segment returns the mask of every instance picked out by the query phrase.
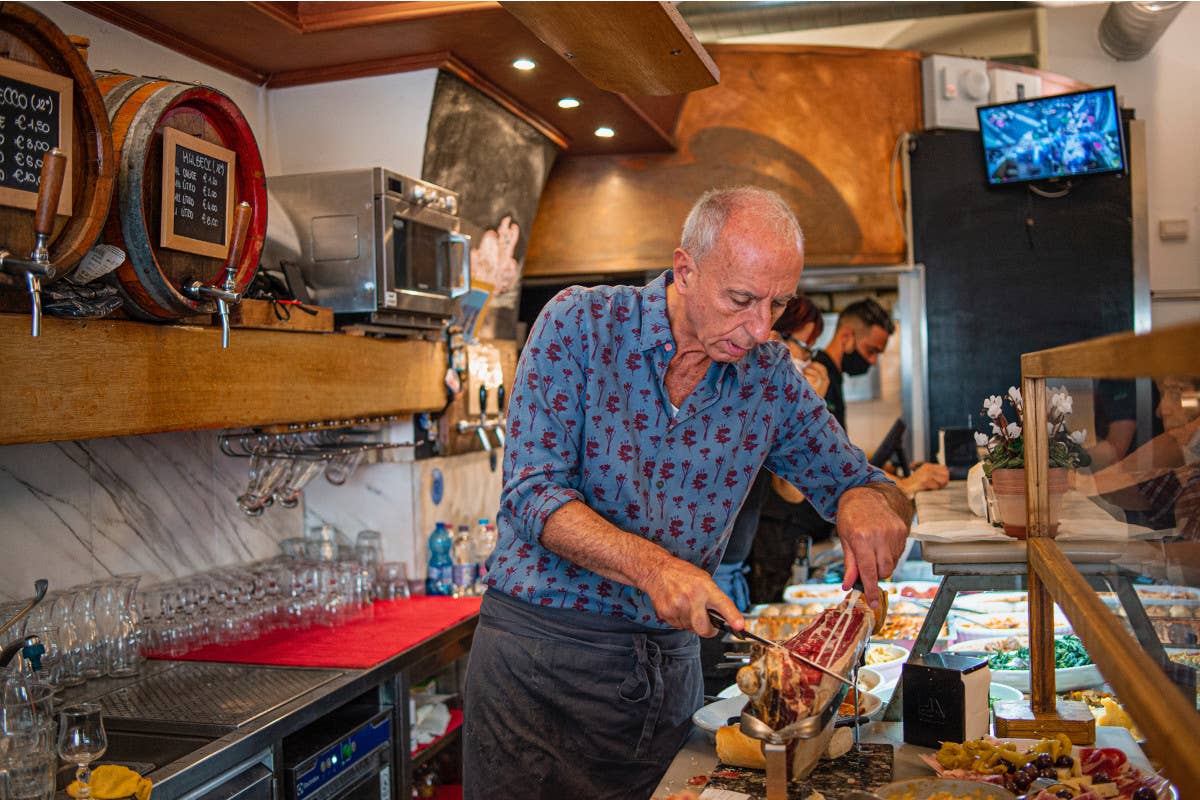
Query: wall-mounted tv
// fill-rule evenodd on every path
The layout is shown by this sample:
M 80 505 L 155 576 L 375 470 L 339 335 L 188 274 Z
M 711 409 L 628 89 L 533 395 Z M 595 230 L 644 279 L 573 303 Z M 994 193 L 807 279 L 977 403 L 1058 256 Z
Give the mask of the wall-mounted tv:
M 1073 93 L 978 107 L 977 111 L 988 182 L 993 185 L 1067 178 L 1077 176 L 1125 171 L 1126 163 L 1123 129 L 1114 86 Z

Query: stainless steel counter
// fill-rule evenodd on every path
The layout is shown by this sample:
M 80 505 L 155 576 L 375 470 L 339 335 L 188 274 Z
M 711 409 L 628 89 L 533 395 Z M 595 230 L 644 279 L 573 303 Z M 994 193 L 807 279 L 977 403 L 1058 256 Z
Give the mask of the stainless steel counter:
M 179 800 L 275 747 L 281 740 L 342 705 L 379 687 L 398 706 L 396 738 L 402 755 L 408 752 L 407 675 L 428 665 L 446 662 L 467 654 L 478 617 L 471 617 L 371 668 L 359 670 L 310 669 L 151 660 L 136 679 L 98 679 L 65 693 L 64 704 L 94 700 L 106 708 L 106 726 L 111 731 L 109 759 L 138 763 L 140 758 L 155 766 L 149 774 L 155 800 Z M 187 711 L 167 720 L 159 709 L 171 708 L 172 701 Z

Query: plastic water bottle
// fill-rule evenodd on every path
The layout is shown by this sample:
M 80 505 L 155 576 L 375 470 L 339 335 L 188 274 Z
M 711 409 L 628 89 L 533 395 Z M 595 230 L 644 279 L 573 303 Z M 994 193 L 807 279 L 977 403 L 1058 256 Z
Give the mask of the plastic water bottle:
M 487 560 L 496 546 L 498 533 L 495 525 L 489 524 L 489 519 L 481 518 L 472 532 L 471 539 L 472 560 L 478 565 L 475 580 L 475 594 L 482 594 L 486 588 Z
M 474 588 L 476 572 L 476 564 L 472 557 L 472 550 L 470 546 L 468 525 L 459 525 L 453 537 L 451 554 L 452 558 L 452 568 L 453 596 L 458 597 L 468 596 L 474 593 Z
M 428 546 L 429 551 L 426 584 L 426 595 L 451 595 L 453 586 L 452 581 L 452 562 L 451 557 L 452 537 L 444 522 L 437 522 L 435 529 L 429 537 Z

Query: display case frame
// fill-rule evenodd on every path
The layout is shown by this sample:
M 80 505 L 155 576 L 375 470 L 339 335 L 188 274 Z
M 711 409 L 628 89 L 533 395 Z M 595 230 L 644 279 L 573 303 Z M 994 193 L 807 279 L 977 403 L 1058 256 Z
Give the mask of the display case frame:
M 1147 739 L 1146 749 L 1162 766 L 1183 797 L 1200 797 L 1200 722 L 1194 698 L 1187 698 L 1126 630 L 1050 536 L 1045 511 L 1049 506 L 1048 485 L 1047 380 L 1068 378 L 1127 379 L 1173 375 L 1200 375 L 1200 326 L 1200 322 L 1158 329 L 1144 334 L 1119 334 L 1022 355 L 1021 363 L 1025 418 L 1028 580 L 1032 710 L 1035 715 L 1054 715 L 1056 708 L 1052 606 L 1058 603 L 1106 678 Z

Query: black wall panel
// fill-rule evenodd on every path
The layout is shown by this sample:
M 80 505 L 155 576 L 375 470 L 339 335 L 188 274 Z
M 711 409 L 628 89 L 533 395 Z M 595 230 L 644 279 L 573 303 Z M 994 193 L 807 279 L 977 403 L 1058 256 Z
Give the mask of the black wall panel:
M 915 259 L 926 266 L 931 452 L 936 450 L 938 428 L 972 426 L 981 431 L 986 426 L 979 415 L 983 398 L 1020 384 L 1020 354 L 1133 328 L 1132 219 L 1129 181 L 1126 176 L 1103 175 L 1075 179 L 1065 197 L 1050 199 L 1035 195 L 1025 184 L 988 188 L 976 131 L 936 131 L 918 135 L 911 157 Z

